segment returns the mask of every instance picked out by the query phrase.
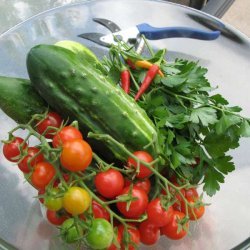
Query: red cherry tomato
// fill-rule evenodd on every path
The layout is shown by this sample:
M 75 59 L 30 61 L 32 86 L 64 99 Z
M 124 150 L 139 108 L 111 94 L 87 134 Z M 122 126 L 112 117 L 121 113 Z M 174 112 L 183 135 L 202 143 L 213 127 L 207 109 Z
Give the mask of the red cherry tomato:
M 174 211 L 172 218 L 170 222 L 170 223 L 161 228 L 162 235 L 163 234 L 169 238 L 175 240 L 177 240 L 185 237 L 187 233 L 188 232 L 184 230 L 184 228 L 179 229 L 178 226 L 179 221 L 185 217 L 185 214 L 181 212 L 177 211 Z M 185 226 L 188 231 L 189 226 L 189 222 L 186 222 L 185 225 Z
M 107 220 L 108 222 L 110 219 L 110 215 L 108 211 L 97 202 L 94 200 L 92 200 L 92 209 L 94 217 L 95 218 L 102 218 Z
M 195 202 L 199 199 L 200 199 L 199 195 L 196 189 L 195 188 L 191 188 L 187 190 L 186 191 L 185 195 L 188 202 L 192 207 L 188 206 L 188 215 L 190 220 L 197 220 L 201 218 L 205 212 L 205 206 L 201 204 L 202 205 L 198 205 L 200 206 L 195 205 Z M 185 214 L 186 214 L 186 208 L 184 200 L 181 204 L 181 212 Z
M 160 236 L 160 231 L 159 227 L 158 227 L 151 223 L 147 220 L 143 222 L 142 222 L 139 227 L 140 237 L 141 242 L 146 245 L 152 245 L 156 243 L 159 240 Z
M 179 192 L 175 189 L 174 188 L 174 187 L 169 186 L 169 190 L 171 194 L 175 196 L 177 200 L 181 202 L 183 199 Z M 185 191 L 184 189 L 180 189 L 181 194 L 184 196 L 185 196 Z M 175 182 L 174 182 L 173 184 L 177 187 L 181 186 L 177 183 Z
M 46 130 L 46 132 L 44 136 L 49 139 L 52 139 L 55 133 L 55 130 L 53 129 L 49 129 L 47 130 L 48 127 L 53 127 L 58 128 L 60 127 L 62 123 L 62 119 L 57 113 L 53 112 L 49 112 L 44 120 L 40 121 L 36 126 L 36 129 L 39 134 L 43 134 Z
M 22 161 L 18 164 L 19 169 L 23 172 L 26 173 L 28 173 L 32 170 L 29 167 L 28 161 L 36 155 L 39 151 L 39 149 L 35 147 L 29 147 L 28 149 L 27 156 L 24 157 Z M 44 161 L 44 157 L 42 153 L 40 153 L 30 162 L 30 166 L 33 167 L 38 163 Z
M 130 186 L 131 182 L 132 181 L 126 178 L 124 180 L 124 187 Z
M 20 150 L 21 144 L 25 141 L 22 138 L 18 137 L 14 137 L 9 143 L 5 143 L 3 147 L 3 153 L 6 159 L 12 162 L 18 162 L 20 159 L 17 157 L 20 156 Z M 24 150 L 27 146 L 26 142 L 23 146 L 23 148 Z M 17 159 L 12 159 L 15 158 Z
M 189 219 L 195 221 L 193 220 L 197 220 L 199 219 L 204 215 L 205 211 L 205 206 L 203 205 L 201 205 L 197 207 L 195 205 L 195 200 L 199 198 L 191 199 L 193 198 L 187 198 L 188 201 L 190 205 L 192 205 L 195 207 L 191 208 L 192 207 L 188 206 L 188 213 Z M 186 213 L 185 203 L 183 202 L 181 206 L 181 213 L 182 211 L 185 215 Z
M 131 224 L 128 224 L 131 226 L 127 228 L 128 232 L 128 233 L 130 237 L 130 240 L 133 244 L 138 245 L 140 242 L 140 233 L 138 229 Z M 121 238 L 125 237 L 124 236 L 124 229 L 125 231 L 124 224 L 123 226 L 122 224 L 118 226 L 118 233 L 122 234 L 121 235 Z M 135 248 L 132 244 L 129 244 L 128 249 L 131 250 L 136 250 L 136 246 Z M 122 243 L 121 245 L 121 249 L 124 250 L 125 248 L 125 247 Z
M 161 202 L 159 198 L 157 198 L 149 202 L 147 209 L 148 221 L 158 227 L 161 227 L 166 225 L 171 221 L 173 214 L 173 207 L 171 206 L 166 210 L 162 207 Z
M 177 200 L 173 205 L 174 210 L 181 211 L 181 204 L 184 202 L 182 197 L 175 189 L 175 192 L 173 188 L 171 188 L 169 189 L 173 191 L 171 191 L 174 196 L 175 194 L 175 197 Z M 185 191 L 186 190 L 182 189 L 180 191 L 183 196 L 185 196 Z M 178 186 L 178 184 L 174 184 L 177 186 Z
M 86 141 L 79 139 L 73 139 L 63 144 L 63 148 L 61 153 L 60 160 L 63 167 L 68 170 L 74 172 L 80 171 L 84 171 L 90 164 L 92 160 L 92 150 L 90 146 Z
M 153 161 L 153 159 L 151 155 L 145 151 L 137 151 L 133 153 L 135 156 L 141 160 L 146 162 L 149 163 Z M 152 172 L 146 166 L 142 164 L 139 164 L 139 171 L 136 175 L 137 178 L 145 178 L 151 175 Z M 137 169 L 137 163 L 133 158 L 129 157 L 127 163 L 128 167 Z
M 53 211 L 51 210 L 47 210 L 46 215 L 49 222 L 54 225 L 58 225 L 58 226 L 63 224 L 64 221 L 70 217 L 66 215 L 60 215 L 60 212 Z
M 134 183 L 133 185 L 136 187 L 142 188 L 148 195 L 149 192 L 151 187 L 151 183 L 149 179 L 144 179 L 146 180 L 140 180 Z M 125 187 L 128 186 L 130 186 L 131 182 L 130 180 L 126 179 L 125 180 Z
M 83 139 L 83 137 L 80 131 L 76 128 L 72 126 L 65 126 L 53 137 L 52 144 L 54 148 L 61 146 L 66 142 L 75 139 Z
M 51 181 L 54 177 L 56 173 L 55 169 L 54 168 L 50 163 L 46 162 L 39 162 L 39 163 L 35 165 L 34 170 L 31 176 L 31 181 L 34 186 L 38 189 L 44 189 Z
M 143 189 L 137 187 L 133 187 L 131 196 L 138 199 L 136 200 L 131 201 L 129 208 L 127 210 L 127 202 L 118 202 L 117 205 L 118 210 L 126 217 L 129 218 L 137 218 L 141 216 L 145 211 L 147 207 L 148 203 L 148 197 L 146 193 Z M 130 187 L 126 187 L 122 190 L 121 195 L 123 195 L 128 194 L 130 190 Z
M 186 189 L 185 192 L 185 197 L 188 199 L 193 199 L 191 200 L 198 199 L 199 195 L 196 189 L 194 188 L 188 188 L 190 189 Z
M 173 197 L 177 200 L 173 205 L 174 210 L 181 211 L 181 204 L 183 201 L 183 197 L 182 199 L 181 193 L 184 197 L 185 195 L 185 191 L 184 189 L 180 189 L 181 194 L 173 187 L 169 185 L 169 191 Z M 175 182 L 171 183 L 173 184 L 177 187 L 179 187 L 179 184 Z M 162 194 L 166 195 L 166 191 L 164 190 L 162 190 Z
M 97 191 L 104 197 L 107 198 L 113 198 L 120 194 L 122 192 L 124 185 L 124 179 L 122 175 L 119 171 L 111 168 L 104 172 L 100 172 L 96 175 L 94 180 Z

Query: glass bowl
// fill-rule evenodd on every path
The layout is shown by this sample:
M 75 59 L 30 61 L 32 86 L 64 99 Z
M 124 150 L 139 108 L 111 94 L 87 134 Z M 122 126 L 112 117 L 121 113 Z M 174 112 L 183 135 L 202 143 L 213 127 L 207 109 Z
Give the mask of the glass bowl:
M 240 105 L 243 109 L 243 114 L 250 116 L 249 94 L 250 90 L 250 43 L 248 38 L 235 29 L 217 19 L 198 11 L 185 7 L 160 1 L 149 1 L 135 0 L 131 1 L 113 0 L 100 0 L 98 1 L 87 1 L 77 4 L 56 8 L 37 15 L 11 29 L 0 36 L 0 75 L 19 77 L 27 77 L 26 64 L 25 65 L 26 55 L 30 48 L 37 44 L 52 44 L 58 41 L 67 39 L 84 43 L 100 57 L 107 53 L 107 49 L 89 41 L 81 39 L 78 35 L 85 32 L 95 32 L 108 33 L 107 29 L 93 22 L 92 18 L 96 17 L 109 19 L 117 23 L 122 29 L 145 22 L 157 27 L 166 26 L 185 26 L 198 28 L 206 30 L 219 28 L 222 33 L 218 40 L 210 41 L 203 41 L 184 38 L 176 38 L 154 41 L 150 42 L 154 48 L 168 48 L 167 60 L 171 61 L 178 57 L 191 60 L 199 61 L 201 65 L 208 68 L 207 76 L 213 86 L 219 86 L 219 91 L 229 100 L 232 105 Z M 236 170 L 225 178 L 225 184 L 221 185 L 221 189 L 213 198 L 205 197 L 206 202 L 211 203 L 202 219 L 197 223 L 193 223 L 191 229 L 191 235 L 180 241 L 173 241 L 162 238 L 157 245 L 150 247 L 141 246 L 141 248 L 158 250 L 162 249 L 231 249 L 245 240 L 250 236 L 250 215 L 249 211 L 250 203 L 250 159 L 248 155 L 250 151 L 250 140 L 242 139 L 239 148 L 232 153 L 236 166 Z M 0 159 L 0 166 L 1 170 L 0 179 L 0 235 L 2 244 L 11 249 L 11 245 L 19 249 L 27 250 L 64 249 L 58 238 L 58 231 L 45 220 L 39 203 L 32 197 L 38 194 L 24 179 L 18 168 L 5 160 L 1 152 Z M 1 122 L 0 139 L 6 139 L 8 132 L 16 123 L 0 111 Z

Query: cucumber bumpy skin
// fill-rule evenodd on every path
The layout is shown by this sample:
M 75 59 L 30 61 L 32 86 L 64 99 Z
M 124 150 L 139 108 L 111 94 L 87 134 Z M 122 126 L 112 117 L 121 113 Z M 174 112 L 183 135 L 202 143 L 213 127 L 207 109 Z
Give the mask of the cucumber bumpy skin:
M 11 118 L 18 123 L 24 124 L 30 121 L 30 120 L 34 114 L 40 114 L 44 113 L 48 107 L 48 103 L 47 105 L 44 100 L 38 94 L 31 85 L 30 81 L 25 79 L 9 77 L 0 76 L 0 108 Z
M 53 44 L 56 46 L 58 46 L 67 49 L 71 51 L 79 57 L 79 59 L 82 63 L 86 63 L 89 64 L 97 70 L 100 70 L 103 74 L 107 74 L 107 72 L 105 68 L 100 62 L 96 56 L 91 50 L 79 43 L 74 41 L 68 40 L 63 40 Z
M 83 63 L 79 56 L 67 49 L 51 45 L 38 45 L 30 50 L 27 57 L 27 68 L 33 86 L 52 108 L 61 114 L 64 118 L 78 121 L 80 126 L 91 132 L 109 134 L 117 140 L 124 144 L 131 151 L 143 150 L 144 146 L 150 144 L 156 135 L 156 131 L 153 123 L 148 117 L 143 109 L 140 108 L 134 100 L 123 91 L 120 87 L 116 86 L 99 71 L 86 61 Z M 128 156 L 106 141 L 107 146 L 111 149 L 117 159 L 125 160 Z M 154 155 L 155 153 L 153 147 L 149 146 L 146 150 Z
M 39 114 L 44 113 L 48 109 L 48 105 L 36 91 L 31 85 L 30 80 L 19 78 L 10 77 L 4 76 L 0 76 L 0 108 L 11 118 L 18 123 L 27 123 L 31 119 L 34 114 Z M 70 50 L 79 56 L 83 61 L 85 60 L 93 64 L 99 64 L 97 57 L 87 48 L 81 44 L 74 41 L 67 40 L 63 40 L 56 43 L 55 45 L 66 48 Z

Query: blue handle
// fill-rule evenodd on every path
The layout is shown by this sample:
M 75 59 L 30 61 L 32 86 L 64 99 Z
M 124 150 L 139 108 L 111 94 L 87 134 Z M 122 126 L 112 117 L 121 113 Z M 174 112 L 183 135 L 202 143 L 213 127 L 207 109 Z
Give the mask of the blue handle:
M 152 40 L 156 40 L 166 38 L 170 38 L 183 37 L 196 39 L 205 40 L 213 40 L 219 37 L 220 33 L 220 31 L 210 31 L 212 32 L 186 27 L 169 27 L 159 28 L 153 27 L 146 23 L 144 23 L 137 25 L 138 29 L 141 35 L 142 33 L 147 39 Z

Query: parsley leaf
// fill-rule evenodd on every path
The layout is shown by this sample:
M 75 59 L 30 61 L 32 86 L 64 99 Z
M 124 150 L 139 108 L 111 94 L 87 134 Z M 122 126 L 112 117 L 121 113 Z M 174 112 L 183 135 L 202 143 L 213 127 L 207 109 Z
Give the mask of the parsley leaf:
M 160 50 L 154 54 L 151 49 L 152 58 L 147 58 L 146 53 L 140 55 L 130 47 L 125 47 L 125 51 L 121 51 L 121 44 L 117 52 L 111 53 L 112 64 L 109 64 L 108 69 L 114 63 L 121 61 L 119 57 L 123 57 L 124 62 L 129 58 L 133 63 L 137 60 L 146 60 L 152 63 L 158 63 L 165 77 L 156 76 L 144 96 L 138 103 L 155 125 L 157 132 L 157 141 L 165 167 L 167 164 L 174 173 L 192 184 L 204 182 L 204 191 L 209 195 L 214 195 L 220 188 L 220 184 L 224 182 L 225 175 L 233 171 L 235 167 L 231 156 L 227 156 L 226 152 L 239 146 L 239 141 L 240 137 L 250 137 L 250 120 L 240 116 L 241 107 L 235 106 L 229 106 L 229 102 L 220 94 L 215 94 L 211 95 L 211 91 L 218 88 L 213 88 L 206 77 L 207 69 L 202 67 L 196 62 L 186 60 L 178 59 L 171 63 L 164 61 L 165 50 Z M 133 98 L 138 90 L 136 86 L 140 84 L 145 76 L 147 69 L 138 68 L 132 69 L 133 79 L 137 84 L 131 84 L 131 89 L 130 93 Z M 197 158 L 200 160 L 197 165 Z M 195 169 L 192 164 L 196 164 Z
M 179 158 L 179 155 L 172 147 L 170 159 L 172 161 L 170 162 L 171 168 L 175 169 L 182 164 L 181 163 L 181 162 Z
M 114 66 L 112 66 L 109 71 L 108 73 L 108 77 L 111 81 L 112 82 L 117 84 L 119 82 L 120 78 L 120 72 L 118 68 Z
M 182 173 L 186 178 L 191 179 L 193 175 L 193 168 L 188 166 L 182 166 L 184 165 L 180 166 L 180 169 Z
M 166 123 L 164 124 L 168 127 L 173 127 L 178 129 L 182 129 L 185 125 L 183 125 L 189 121 L 189 117 L 186 115 L 182 113 L 180 114 L 168 116 L 166 119 Z
M 242 137 L 250 137 L 250 126 L 248 121 L 246 120 L 244 120 L 240 127 L 239 132 Z
M 215 129 L 217 134 L 223 134 L 227 129 L 233 125 L 237 124 L 241 122 L 241 118 L 235 115 L 229 114 L 227 115 L 223 113 L 221 118 L 220 119 L 216 124 Z
M 217 120 L 216 110 L 210 107 L 200 107 L 202 108 L 197 108 L 192 110 L 190 117 L 190 121 L 194 122 L 192 123 L 197 123 L 201 122 L 203 126 L 208 126 L 210 124 L 214 124 Z
M 235 170 L 235 168 L 234 163 L 230 160 L 232 160 L 232 157 L 230 156 L 225 156 L 215 159 L 215 166 L 221 173 L 225 174 L 225 175 L 234 170 Z
M 175 134 L 170 130 L 168 130 L 167 140 L 168 144 L 171 144 L 173 141 L 175 137 Z
M 224 183 L 224 178 L 223 174 L 222 174 L 214 168 L 213 167 L 209 167 L 207 170 L 203 180 L 204 184 L 203 189 L 209 196 L 213 196 L 216 192 L 220 190 L 220 183 Z
M 177 105 L 170 105 L 172 104 L 168 105 L 168 107 L 169 111 L 170 111 L 175 114 L 183 113 L 186 112 L 187 108 L 186 110 L 183 106 Z
M 208 133 L 204 140 L 204 145 L 211 157 L 217 158 L 224 155 L 225 151 L 226 152 L 230 149 L 234 149 L 238 147 L 239 145 L 239 138 L 240 138 L 238 134 L 239 133 L 239 129 L 237 125 L 235 125 L 231 127 L 223 134 L 217 135 L 213 130 L 212 132 Z
M 221 157 L 216 159 L 215 160 L 210 162 L 210 164 L 205 173 L 204 180 L 203 179 L 204 185 L 203 189 L 208 195 L 212 196 L 216 193 L 216 191 L 220 190 L 220 183 L 224 183 L 224 179 L 225 179 L 224 175 L 226 175 L 230 172 L 232 172 L 235 168 L 234 163 L 231 161 L 233 157 L 225 155 Z
M 180 70 L 175 67 L 175 64 L 166 64 L 168 65 L 164 65 L 161 67 L 165 74 L 168 75 L 177 74 L 181 72 Z
M 229 104 L 227 100 L 221 95 L 219 94 L 217 94 L 210 97 L 210 99 L 216 104 L 226 105 Z
M 181 76 L 172 75 L 174 76 L 169 76 L 162 79 L 161 81 L 163 84 L 164 85 L 168 87 L 172 87 L 170 88 L 179 86 L 182 84 L 186 81 L 186 80 L 187 79 Z
M 238 112 L 242 111 L 242 108 L 238 106 L 235 106 L 231 107 L 226 107 L 226 110 L 230 112 Z
M 238 146 L 238 143 L 239 137 L 235 136 L 231 130 L 230 133 L 221 134 L 222 135 L 217 135 L 214 133 L 212 133 L 212 132 L 207 135 L 204 140 L 204 145 L 207 151 L 212 157 L 217 158 L 224 155 L 230 148 L 234 148 Z M 232 133 L 232 136 L 229 134 Z

